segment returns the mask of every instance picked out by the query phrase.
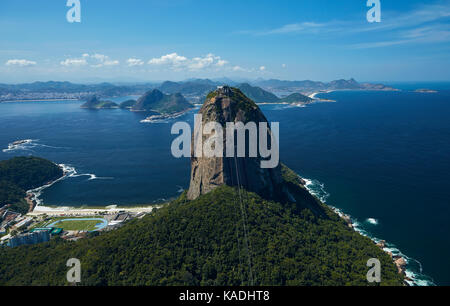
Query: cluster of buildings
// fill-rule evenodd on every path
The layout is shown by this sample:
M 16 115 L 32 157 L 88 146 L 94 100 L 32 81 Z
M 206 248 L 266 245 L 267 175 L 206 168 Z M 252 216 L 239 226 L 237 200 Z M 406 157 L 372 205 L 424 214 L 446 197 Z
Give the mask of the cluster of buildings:
M 124 222 L 134 218 L 142 218 L 147 212 L 108 211 L 104 211 L 99 214 L 94 215 L 86 213 L 79 212 L 75 214 L 67 214 L 63 213 L 53 217 L 46 214 L 28 214 L 24 216 L 19 213 L 10 210 L 8 206 L 5 206 L 0 209 L 0 246 L 5 246 L 14 247 L 22 245 L 42 243 L 50 240 L 52 236 L 60 235 L 62 239 L 73 241 L 87 237 L 88 232 L 83 230 L 64 230 L 64 222 L 60 223 L 53 222 L 52 225 L 46 226 L 56 217 L 72 218 L 83 217 L 89 217 L 98 216 L 105 220 L 105 226 L 98 230 L 104 231 L 116 229 L 124 224 Z M 60 228 L 51 226 L 62 226 Z M 40 225 L 45 227 L 36 227 Z
M 18 230 L 32 223 L 33 219 L 30 217 L 23 216 L 22 214 L 12 211 L 8 208 L 10 206 L 3 206 L 0 210 L 0 235 L 5 234 L 9 228 L 12 230 Z
M 10 247 L 14 247 L 22 245 L 31 244 L 35 244 L 49 241 L 51 236 L 49 230 L 43 230 L 41 231 L 31 232 L 14 236 L 10 238 L 7 244 Z
M 18 92 L 10 93 L 12 92 L 4 94 L 0 94 L 0 102 L 5 101 L 11 101 L 34 100 L 73 100 L 77 100 L 94 93 L 95 92 L 83 92 L 69 93 L 47 92 Z

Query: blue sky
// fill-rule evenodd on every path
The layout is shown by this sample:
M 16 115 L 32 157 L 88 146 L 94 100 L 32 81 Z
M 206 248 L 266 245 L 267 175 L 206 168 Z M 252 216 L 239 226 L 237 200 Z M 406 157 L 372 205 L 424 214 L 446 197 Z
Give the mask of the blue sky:
M 216 78 L 220 77 L 243 78 L 274 78 L 296 80 L 306 79 L 327 81 L 335 79 L 353 77 L 361 81 L 450 81 L 450 0 L 427 1 L 405 0 L 381 0 L 381 23 L 369 23 L 366 18 L 367 11 L 366 0 L 343 0 L 335 1 L 313 0 L 227 0 L 158 0 L 81 0 L 81 23 L 68 23 L 66 0 L 0 0 L 0 82 L 13 83 L 40 80 L 66 80 L 79 82 L 110 81 L 133 81 L 179 80 L 196 77 Z

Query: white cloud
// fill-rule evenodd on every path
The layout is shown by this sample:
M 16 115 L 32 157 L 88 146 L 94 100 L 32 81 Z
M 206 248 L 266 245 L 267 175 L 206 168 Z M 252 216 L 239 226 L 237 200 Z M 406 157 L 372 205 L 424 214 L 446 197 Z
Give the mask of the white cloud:
M 200 70 L 213 67 L 222 67 L 226 65 L 229 61 L 224 60 L 219 56 L 217 56 L 211 53 L 205 56 L 201 57 L 195 57 L 190 59 L 184 56 L 179 55 L 176 53 L 172 53 L 170 54 L 164 55 L 158 58 L 154 58 L 149 60 L 148 64 L 153 65 L 163 65 L 167 66 L 172 69 L 179 70 L 183 69 L 194 70 Z
M 82 66 L 87 65 L 87 61 L 86 60 L 82 58 L 83 59 L 67 59 L 63 61 L 60 62 L 61 65 L 66 66 Z
M 431 23 L 446 24 L 444 20 L 450 16 L 450 6 L 448 5 L 450 1 L 447 1 L 447 4 L 423 4 L 410 11 L 406 11 L 401 13 L 397 12 L 384 12 L 382 22 L 372 27 L 357 27 L 350 25 L 348 30 L 356 32 L 377 31 L 386 30 L 411 28 L 422 25 L 426 23 Z
M 176 53 L 172 53 L 159 57 L 161 58 L 154 58 L 149 61 L 148 64 L 155 65 L 168 65 L 179 66 L 186 62 L 187 58 L 183 56 L 180 56 Z
M 348 47 L 358 49 L 377 48 L 386 47 L 395 45 L 414 44 L 441 43 L 450 41 L 450 26 L 434 25 L 429 26 L 419 27 L 398 32 L 396 38 L 389 40 L 353 44 Z
M 102 64 L 102 65 L 107 66 L 113 66 L 118 65 L 121 63 L 117 60 L 105 60 Z
M 133 66 L 142 66 L 144 63 L 145 62 L 140 59 L 134 58 L 129 58 L 127 61 L 128 66 L 132 67 Z
M 111 66 L 118 65 L 121 63 L 117 60 L 111 60 L 108 56 L 101 54 L 96 53 L 96 54 L 91 55 L 87 53 L 85 53 L 79 58 L 70 58 L 60 62 L 61 65 L 66 66 L 84 66 L 90 64 L 91 67 L 97 68 L 105 66 Z
M 91 65 L 91 66 L 96 68 L 106 66 L 112 66 L 120 64 L 118 60 L 110 60 L 108 56 L 101 54 L 96 54 L 89 56 L 98 62 L 95 64 Z
M 220 67 L 222 67 L 228 63 L 228 61 L 220 59 L 220 61 L 219 59 L 216 65 Z
M 24 59 L 9 59 L 5 64 L 5 65 L 10 66 L 18 66 L 23 67 L 28 66 L 32 66 L 38 64 L 34 61 L 32 61 Z
M 239 31 L 235 32 L 236 34 L 260 36 L 281 34 L 302 33 L 311 33 L 316 34 L 322 31 L 328 31 L 332 28 L 336 26 L 335 22 L 324 23 L 310 22 L 302 22 L 300 23 L 295 23 L 283 25 L 277 28 L 265 30 L 260 30 L 256 31 L 248 30 Z
M 214 57 L 210 54 L 209 54 L 205 57 L 196 57 L 191 60 L 191 63 L 189 63 L 188 67 L 193 70 L 203 69 L 210 66 L 214 63 Z
M 334 20 L 322 23 L 318 22 L 303 22 L 287 24 L 271 29 L 251 31 L 248 30 L 235 32 L 236 34 L 253 35 L 257 36 L 295 34 L 302 35 L 308 34 L 321 35 L 327 35 L 334 34 L 354 39 L 355 43 L 348 43 L 345 47 L 355 49 L 375 48 L 420 43 L 424 44 L 441 43 L 450 41 L 448 25 L 448 21 L 450 16 L 450 0 L 444 0 L 433 3 L 419 4 L 410 10 L 396 11 L 383 11 L 382 23 L 370 23 L 366 22 L 365 18 L 349 20 Z M 376 33 L 372 35 L 367 35 L 363 36 L 364 33 Z
M 245 71 L 245 69 L 239 66 L 235 66 L 231 69 L 234 71 Z
M 260 66 L 259 69 L 261 71 L 265 71 L 266 69 L 266 67 L 264 66 Z
M 102 62 L 106 60 L 107 60 L 108 56 L 100 54 L 99 54 L 90 55 L 92 56 L 90 57 L 98 60 Z M 85 53 L 84 55 L 86 55 Z
M 303 23 L 288 24 L 283 26 L 279 28 L 273 29 L 266 32 L 261 33 L 259 33 L 263 35 L 276 34 L 284 34 L 302 32 L 314 32 L 318 30 L 318 29 L 326 26 L 327 25 L 323 23 L 307 22 L 301 22 Z
M 281 68 L 286 68 L 288 66 L 285 64 L 280 65 L 283 67 Z

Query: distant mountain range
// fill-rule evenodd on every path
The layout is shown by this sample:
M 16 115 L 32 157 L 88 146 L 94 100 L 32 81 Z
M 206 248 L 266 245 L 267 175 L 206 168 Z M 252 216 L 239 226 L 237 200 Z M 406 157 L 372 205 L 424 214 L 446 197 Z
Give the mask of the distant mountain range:
M 339 90 L 395 90 L 393 87 L 387 86 L 383 84 L 363 83 L 359 83 L 352 78 L 348 80 L 341 79 L 333 81 L 326 83 L 318 81 L 312 81 L 308 80 L 302 81 L 286 81 L 274 79 L 268 80 L 263 80 L 255 82 L 254 85 L 259 86 L 267 90 L 272 91 L 293 91 L 300 92 L 304 94 L 310 94 L 314 92 L 320 91 Z
M 23 84 L 0 84 L 0 101 L 67 99 L 74 99 L 85 100 L 94 95 L 101 99 L 132 95 L 142 95 L 150 90 L 157 89 L 165 94 L 182 94 L 190 103 L 203 103 L 204 99 L 208 93 L 223 85 L 231 85 L 241 89 L 246 95 L 258 103 L 267 102 L 283 102 L 276 94 L 282 92 L 284 96 L 295 95 L 284 101 L 307 102 L 307 96 L 314 92 L 334 90 L 394 90 L 394 88 L 381 84 L 359 83 L 353 79 L 347 80 L 338 80 L 327 83 L 314 81 L 303 81 L 263 80 L 240 84 L 228 79 L 211 80 L 207 79 L 192 79 L 180 82 L 165 81 L 161 83 L 123 84 L 102 83 L 96 84 L 77 84 L 69 82 L 38 82 Z M 298 99 L 302 101 L 294 101 Z
M 283 98 L 280 98 L 274 94 L 259 87 L 253 86 L 247 83 L 243 83 L 236 86 L 238 88 L 248 97 L 257 103 L 308 103 L 314 100 L 300 93 L 294 93 L 287 96 Z

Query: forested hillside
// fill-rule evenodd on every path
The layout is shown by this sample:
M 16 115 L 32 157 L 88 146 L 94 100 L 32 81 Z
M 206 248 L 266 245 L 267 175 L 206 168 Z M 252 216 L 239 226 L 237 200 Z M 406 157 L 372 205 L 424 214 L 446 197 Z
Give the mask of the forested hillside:
M 290 205 L 264 200 L 256 194 L 243 191 L 249 247 L 246 246 L 238 193 L 235 187 L 222 186 L 192 201 L 188 201 L 184 193 L 180 198 L 141 220 L 134 220 L 120 229 L 76 242 L 65 242 L 57 239 L 48 243 L 0 250 L 0 285 L 66 285 L 66 261 L 73 257 L 81 259 L 82 270 L 82 285 L 250 285 L 252 278 L 255 285 L 369 285 L 366 279 L 367 268 L 366 263 L 369 258 L 378 258 L 382 264 L 382 285 L 402 285 L 402 279 L 389 256 L 378 248 L 372 241 L 350 229 L 339 217 L 326 207 L 327 217 L 316 217 L 308 208 L 300 211 Z
M 28 209 L 28 204 L 24 201 L 25 191 L 31 189 L 39 187 L 51 181 L 55 180 L 63 175 L 63 171 L 60 167 L 49 161 L 38 157 L 16 157 L 5 161 L 0 161 L 0 208 L 8 203 L 12 205 L 11 209 L 21 213 L 26 213 Z

